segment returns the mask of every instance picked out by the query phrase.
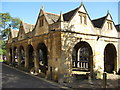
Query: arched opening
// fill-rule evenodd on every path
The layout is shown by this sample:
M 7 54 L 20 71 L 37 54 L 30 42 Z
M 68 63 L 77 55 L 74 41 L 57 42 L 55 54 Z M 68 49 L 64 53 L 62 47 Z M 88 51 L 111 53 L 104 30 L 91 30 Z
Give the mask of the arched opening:
M 21 66 L 24 67 L 25 61 L 24 49 L 23 46 L 20 46 L 20 56 Z
M 107 44 L 106 48 L 105 46 L 104 55 L 104 71 L 109 73 L 113 73 L 111 72 L 115 71 L 116 65 L 116 60 L 117 62 L 116 58 L 117 60 L 117 55 L 116 57 L 117 54 L 115 46 L 112 44 Z
M 32 67 L 34 67 L 34 50 L 31 44 L 30 46 L 29 44 L 28 49 L 28 55 L 29 65 L 30 69 Z
M 17 47 L 14 47 L 14 63 L 17 64 L 18 64 L 18 53 L 17 55 L 18 52 Z
M 9 51 L 9 55 L 10 63 L 12 63 L 12 49 L 10 47 Z
M 38 54 L 39 66 L 42 72 L 46 74 L 46 72 L 48 69 L 48 60 L 47 55 L 48 53 L 46 45 L 44 43 L 40 43 L 37 48 L 38 52 Z
M 92 57 L 93 55 L 91 46 L 86 42 L 80 42 L 76 44 L 73 49 L 72 56 L 72 66 L 73 70 L 84 71 L 88 71 L 92 70 L 93 62 L 93 58 Z

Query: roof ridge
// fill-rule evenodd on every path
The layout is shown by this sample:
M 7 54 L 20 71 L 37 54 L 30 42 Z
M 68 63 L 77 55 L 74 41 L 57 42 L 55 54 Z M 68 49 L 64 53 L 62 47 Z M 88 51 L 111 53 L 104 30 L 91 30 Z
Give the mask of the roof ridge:
M 44 11 L 46 12 L 44 13 L 46 13 L 54 15 L 60 16 L 60 15 L 53 13 Z
M 106 16 L 102 16 L 102 17 L 91 20 L 93 21 L 97 20 L 108 17 Z
M 11 28 L 11 30 L 16 31 L 20 31 L 12 28 Z
M 71 20 L 71 19 L 76 12 L 79 8 L 79 7 L 76 8 L 68 12 L 63 14 L 64 21 L 68 21 Z
M 24 25 L 24 23 L 30 25 L 34 25 L 36 24 L 32 24 L 22 21 L 23 23 Z
M 79 8 L 78 6 L 77 8 L 73 9 L 68 12 L 64 13 L 63 15 L 71 12 Z
M 92 22 L 94 26 L 95 27 L 102 28 L 103 25 L 106 19 L 107 15 L 93 20 L 92 21 Z

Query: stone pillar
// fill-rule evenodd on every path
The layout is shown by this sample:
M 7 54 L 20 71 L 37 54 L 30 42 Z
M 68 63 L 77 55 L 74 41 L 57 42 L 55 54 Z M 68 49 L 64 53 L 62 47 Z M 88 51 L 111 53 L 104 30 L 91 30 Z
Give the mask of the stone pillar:
M 120 38 L 118 41 L 118 54 L 117 52 L 118 56 L 118 71 L 117 69 L 119 75 L 120 73 Z M 119 33 L 119 38 L 120 36 L 120 31 Z
M 97 54 L 97 52 L 93 58 L 93 79 L 102 79 L 103 78 L 102 75 L 104 71 L 104 55 L 102 54 L 102 50 L 101 53 Z
M 12 49 L 12 62 L 13 66 L 15 62 L 15 52 L 13 47 Z
M 120 68 L 119 65 L 119 52 L 115 53 L 117 54 L 116 57 L 115 65 L 115 69 L 114 72 L 117 73 L 118 73 Z
M 6 48 L 6 53 L 7 51 L 6 55 L 6 59 L 8 64 L 10 64 L 10 49 L 8 48 Z
M 20 48 L 18 48 L 18 66 L 22 65 L 21 64 L 21 59 L 20 52 Z
M 7 47 L 6 50 L 7 54 L 6 52 L 6 58 L 8 64 L 10 62 L 9 53 L 10 52 Z
M 25 60 L 25 68 L 29 68 L 29 63 L 28 56 L 28 52 L 27 47 L 24 48 Z
M 38 49 L 34 48 L 34 67 L 37 72 L 39 68 L 39 66 L 38 55 L 37 50 Z

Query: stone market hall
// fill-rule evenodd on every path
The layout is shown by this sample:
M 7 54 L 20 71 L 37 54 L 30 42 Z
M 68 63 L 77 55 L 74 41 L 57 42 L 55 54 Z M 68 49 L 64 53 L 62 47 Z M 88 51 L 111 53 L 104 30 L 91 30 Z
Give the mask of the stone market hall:
M 44 74 L 45 78 L 48 79 L 50 78 L 55 81 L 68 82 L 72 81 L 75 77 L 73 76 L 76 74 L 85 74 L 85 75 L 89 74 L 91 78 L 98 78 L 102 79 L 104 77 L 102 77 L 104 72 L 117 74 L 120 68 L 120 43 L 120 25 L 115 25 L 115 24 L 109 11 L 107 12 L 105 16 L 92 20 L 91 19 L 83 3 L 80 3 L 82 4 L 78 7 L 70 11 L 63 14 L 60 11 L 60 14 L 55 14 L 44 11 L 44 8 L 41 8 L 35 25 L 29 24 L 22 21 L 21 22 L 20 26 L 19 31 L 11 29 L 10 32 L 6 46 L 7 55 L 7 62 L 8 64 L 23 68 L 27 70 L 34 71 L 33 73 L 37 73 L 37 74 L 41 73 Z

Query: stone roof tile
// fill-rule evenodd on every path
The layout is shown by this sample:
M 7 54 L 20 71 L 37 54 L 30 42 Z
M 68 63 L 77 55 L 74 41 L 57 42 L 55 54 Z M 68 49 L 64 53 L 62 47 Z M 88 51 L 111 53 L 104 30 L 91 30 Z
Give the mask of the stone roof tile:
M 30 24 L 23 22 L 23 27 L 25 31 L 25 33 L 31 32 L 33 29 L 35 25 L 31 24 Z
M 47 17 L 48 17 L 48 23 L 51 24 L 57 22 L 58 18 L 59 20 L 59 15 L 51 13 L 45 12 Z
M 63 15 L 64 21 L 68 21 L 71 20 L 71 19 L 78 9 L 78 8 L 75 9 L 70 11 L 64 14 Z
M 17 37 L 18 33 L 18 30 L 11 29 L 11 33 L 12 37 L 13 38 Z
M 94 26 L 94 27 L 101 28 L 103 25 L 107 16 L 102 17 L 97 19 L 92 20 L 92 22 Z
M 116 25 L 115 26 L 118 32 L 120 32 L 120 24 Z

